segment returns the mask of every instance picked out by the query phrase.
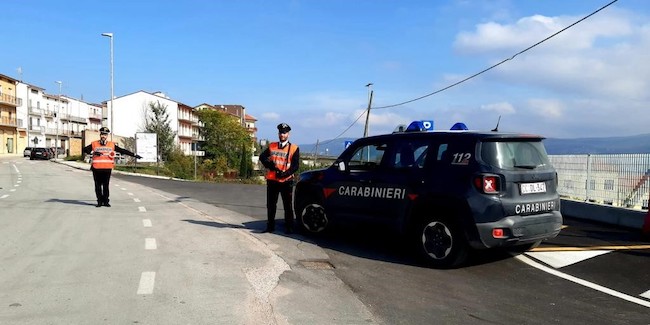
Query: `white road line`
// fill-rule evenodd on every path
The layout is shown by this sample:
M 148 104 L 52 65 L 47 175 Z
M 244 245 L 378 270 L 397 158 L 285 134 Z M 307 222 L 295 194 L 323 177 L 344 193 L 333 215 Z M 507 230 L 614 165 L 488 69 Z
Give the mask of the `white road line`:
M 121 188 L 121 190 L 126 191 L 128 189 L 124 188 Z
M 148 250 L 153 250 L 157 249 L 156 239 L 154 238 L 145 238 L 145 249 Z
M 10 189 L 10 192 L 14 192 L 17 190 L 15 189 Z
M 130 192 L 126 194 L 130 195 L 128 196 L 133 196 L 134 194 Z
M 21 180 L 17 180 L 17 183 L 22 183 L 22 181 Z
M 646 292 L 641 294 L 640 296 L 650 299 L 650 290 L 646 291 Z
M 141 206 L 142 207 L 138 207 L 139 211 L 142 212 L 146 212 L 147 211 L 146 208 Z
M 516 255 L 515 258 L 531 266 L 540 270 L 564 279 L 578 284 L 601 292 L 618 298 L 650 308 L 650 301 L 646 301 L 599 285 L 564 273 L 538 263 L 523 255 Z
M 19 187 L 21 185 L 17 184 L 15 185 L 13 186 L 15 187 Z
M 9 196 L 10 195 L 7 194 L 0 196 L 0 199 L 3 199 Z
M 143 224 L 143 227 L 152 227 L 152 223 L 150 219 L 144 219 L 142 220 Z
M 135 200 L 133 201 L 137 203 L 141 202 L 141 200 L 137 198 L 132 199 Z
M 142 272 L 137 292 L 138 295 L 152 294 L 153 292 L 155 281 L 155 277 L 156 273 L 154 272 Z
M 20 171 L 18 169 L 15 164 L 13 166 L 15 170 L 19 175 L 20 173 Z

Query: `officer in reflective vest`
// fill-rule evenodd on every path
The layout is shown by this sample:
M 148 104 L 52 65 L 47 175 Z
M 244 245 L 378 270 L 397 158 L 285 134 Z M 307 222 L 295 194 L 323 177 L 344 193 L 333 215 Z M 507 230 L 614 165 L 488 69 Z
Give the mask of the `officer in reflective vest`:
M 143 158 L 130 151 L 119 147 L 113 142 L 106 140 L 110 131 L 106 126 L 100 129 L 100 140 L 94 141 L 83 149 L 84 153 L 92 155 L 91 172 L 92 170 L 97 202 L 96 207 L 106 206 L 110 208 L 109 197 L 109 185 L 111 174 L 115 164 L 114 159 L 116 152 L 122 154 L 134 157 L 137 159 Z
M 275 229 L 275 219 L 278 197 L 281 195 L 284 209 L 285 229 L 285 233 L 292 233 L 293 229 L 294 214 L 292 204 L 292 190 L 294 178 L 294 173 L 299 169 L 299 150 L 298 146 L 289 142 L 289 133 L 291 129 L 289 125 L 285 123 L 277 125 L 279 141 L 271 143 L 260 156 L 260 160 L 264 167 L 268 169 L 266 173 L 267 189 L 267 226 L 265 232 L 273 232 Z

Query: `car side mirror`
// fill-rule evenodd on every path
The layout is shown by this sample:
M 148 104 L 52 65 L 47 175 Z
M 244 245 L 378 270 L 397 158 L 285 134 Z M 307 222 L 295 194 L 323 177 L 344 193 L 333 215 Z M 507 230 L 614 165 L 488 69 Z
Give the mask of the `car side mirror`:
M 338 163 L 338 170 L 341 171 L 345 171 L 346 169 L 345 163 L 342 161 Z

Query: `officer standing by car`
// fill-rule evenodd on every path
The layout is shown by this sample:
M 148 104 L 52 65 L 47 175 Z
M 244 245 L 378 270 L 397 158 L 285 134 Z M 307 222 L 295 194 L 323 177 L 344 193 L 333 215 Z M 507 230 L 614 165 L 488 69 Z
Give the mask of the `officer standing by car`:
M 92 155 L 91 171 L 93 172 L 93 177 L 95 188 L 95 192 L 97 200 L 97 207 L 105 206 L 110 208 L 109 197 L 109 184 L 112 171 L 115 165 L 114 159 L 116 152 L 122 154 L 134 157 L 139 160 L 142 157 L 128 150 L 121 148 L 115 143 L 107 140 L 108 135 L 110 131 L 106 126 L 100 129 L 100 140 L 94 141 L 83 149 L 84 153 Z
M 292 204 L 292 190 L 294 178 L 294 173 L 299 169 L 299 150 L 298 146 L 289 142 L 289 133 L 291 129 L 287 123 L 282 123 L 277 126 L 279 141 L 271 143 L 260 156 L 260 160 L 267 170 L 266 174 L 267 188 L 267 226 L 265 232 L 274 232 L 275 228 L 275 218 L 278 196 L 281 196 L 284 208 L 285 228 L 285 233 L 292 233 L 293 229 L 294 214 Z

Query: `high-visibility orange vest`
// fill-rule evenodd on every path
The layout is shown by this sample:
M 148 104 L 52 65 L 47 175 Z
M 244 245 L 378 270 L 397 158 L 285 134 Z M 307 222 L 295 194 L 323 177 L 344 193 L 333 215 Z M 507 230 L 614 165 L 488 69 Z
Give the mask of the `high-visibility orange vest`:
M 115 144 L 110 141 L 106 141 L 106 145 L 101 145 L 100 141 L 92 141 L 92 149 L 93 153 L 92 160 L 92 168 L 97 169 L 113 169 L 115 164 L 114 162 L 115 152 Z M 101 153 L 101 155 L 97 155 L 97 153 Z
M 291 160 L 297 149 L 299 147 L 290 143 L 281 149 L 278 142 L 274 142 L 269 145 L 270 159 L 275 165 L 279 170 L 284 171 L 288 170 L 291 166 Z M 269 170 L 266 174 L 266 179 L 275 181 L 280 182 L 284 182 L 289 180 L 293 178 L 293 174 L 283 178 L 278 178 L 275 171 Z

